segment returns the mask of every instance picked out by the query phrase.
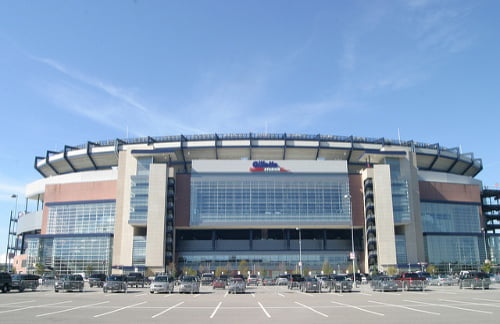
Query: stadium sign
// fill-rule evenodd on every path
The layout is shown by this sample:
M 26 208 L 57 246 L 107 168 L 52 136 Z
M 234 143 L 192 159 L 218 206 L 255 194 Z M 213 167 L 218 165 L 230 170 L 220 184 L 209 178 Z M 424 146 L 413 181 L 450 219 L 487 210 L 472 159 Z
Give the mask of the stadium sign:
M 290 171 L 286 169 L 279 166 L 279 164 L 273 161 L 268 161 L 261 160 L 257 161 L 253 161 L 252 166 L 249 170 L 252 172 L 287 172 Z

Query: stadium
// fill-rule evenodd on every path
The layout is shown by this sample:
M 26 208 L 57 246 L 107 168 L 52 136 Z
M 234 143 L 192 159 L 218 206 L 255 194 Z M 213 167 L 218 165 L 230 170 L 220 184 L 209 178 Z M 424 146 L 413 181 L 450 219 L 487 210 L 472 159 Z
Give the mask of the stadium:
M 8 246 L 17 271 L 31 272 L 38 267 L 58 273 L 92 272 L 117 273 L 129 271 L 160 272 L 190 268 L 201 272 L 214 271 L 221 268 L 235 272 L 243 261 L 247 263 L 249 271 L 270 274 L 299 271 L 317 273 L 325 268 L 340 272 L 386 271 L 391 268 L 419 269 L 432 264 L 442 271 L 476 269 L 486 260 L 498 263 L 499 190 L 482 188 L 482 182 L 474 178 L 483 170 L 482 160 L 458 149 L 417 142 L 348 136 L 288 134 L 218 134 L 120 139 L 65 146 L 62 151 L 47 151 L 45 156 L 35 158 L 34 166 L 42 178 L 26 186 L 26 197 L 31 203 L 36 202 L 36 210 L 26 210 L 14 219 L 16 230 L 15 244 Z

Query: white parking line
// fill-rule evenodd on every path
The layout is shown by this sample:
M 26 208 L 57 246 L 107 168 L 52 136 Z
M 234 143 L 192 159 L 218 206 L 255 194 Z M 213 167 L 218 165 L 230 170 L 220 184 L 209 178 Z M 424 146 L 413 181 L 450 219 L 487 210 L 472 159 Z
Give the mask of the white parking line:
M 314 312 L 324 317 L 329 317 L 329 316 L 316 310 L 311 307 L 300 303 L 296 301 L 295 302 L 295 303 Z
M 0 313 L 7 313 L 12 312 L 19 311 L 32 308 L 39 308 L 48 306 L 52 306 L 66 303 L 70 303 L 73 301 L 65 301 L 61 302 L 51 304 L 37 305 L 36 305 L 25 307 L 17 309 L 8 310 L 4 311 L 0 311 Z
M 17 302 L 5 304 L 0 305 L 3 306 L 1 307 L 7 306 L 20 304 L 32 302 L 35 302 L 35 300 L 30 300 L 28 301 Z
M 491 312 L 487 311 L 483 311 L 466 308 L 442 304 L 434 304 L 426 303 L 418 301 L 404 300 L 406 301 L 421 304 L 425 305 L 438 306 L 450 308 L 467 311 L 471 312 L 475 312 L 489 314 L 494 314 Z
M 54 314 L 66 312 L 82 308 L 89 307 L 102 304 L 109 303 L 109 301 L 105 301 L 105 302 L 96 303 L 87 305 L 79 306 L 71 308 L 58 311 L 47 313 L 35 315 L 38 317 L 40 317 Z
M 475 300 L 481 300 L 486 301 L 495 302 L 495 303 L 499 301 L 497 300 L 488 299 L 480 298 L 472 298 Z
M 95 318 L 96 318 L 110 314 L 123 310 L 129 308 L 133 307 L 146 303 L 146 301 L 144 301 L 139 303 L 127 306 L 111 311 L 104 313 L 93 316 Z
M 385 314 L 372 311 L 367 310 L 359 307 L 347 304 L 331 301 L 331 303 L 337 304 L 343 306 L 354 308 L 359 310 L 365 312 L 380 316 L 385 316 Z
M 223 302 L 219 302 L 219 303 L 211 315 L 210 318 L 213 318 L 220 307 L 222 303 Z
M 500 307 L 500 305 L 496 304 L 497 305 L 493 304 L 477 303 L 461 301 L 457 300 L 453 300 L 441 299 L 440 300 L 448 302 L 452 302 L 457 303 L 470 305 L 485 306 L 492 307 L 496 307 L 496 308 Z
M 265 314 L 268 318 L 271 318 L 271 316 L 260 302 L 258 302 L 259 305 Z
M 165 310 L 157 314 L 152 316 L 152 318 L 155 318 L 175 308 L 183 304 L 185 302 L 183 301 L 177 304 L 172 306 Z
M 141 293 L 143 294 L 135 295 L 135 297 L 139 297 L 147 295 L 146 293 Z
M 433 312 L 427 311 L 422 310 L 409 307 L 405 306 L 392 304 L 379 302 L 369 300 L 368 302 L 374 303 L 382 305 L 394 307 L 406 309 L 414 311 L 419 312 L 425 313 L 433 315 L 440 315 L 440 313 Z
M 278 294 L 278 296 L 282 297 L 286 297 L 282 294 L 280 293 L 276 293 Z

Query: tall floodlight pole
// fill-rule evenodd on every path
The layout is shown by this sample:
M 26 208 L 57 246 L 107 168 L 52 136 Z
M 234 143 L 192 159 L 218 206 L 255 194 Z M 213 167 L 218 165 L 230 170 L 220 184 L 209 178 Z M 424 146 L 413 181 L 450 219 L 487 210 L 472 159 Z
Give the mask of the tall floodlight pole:
M 299 264 L 300 274 L 303 275 L 302 255 L 302 250 L 301 233 L 301 228 L 297 227 L 296 230 L 298 231 L 299 237 Z
M 352 260 L 352 264 L 353 266 L 352 270 L 353 274 L 353 283 L 356 284 L 356 278 L 355 261 L 356 257 L 354 247 L 354 236 L 353 229 L 354 225 L 353 222 L 352 203 L 351 198 L 352 198 L 350 194 L 346 194 L 345 196 L 344 194 L 344 198 L 349 200 L 349 207 L 351 223 L 351 251 L 350 256 Z
M 17 194 L 13 194 L 12 193 L 11 198 L 15 198 L 15 204 L 14 213 L 11 212 L 10 218 L 8 238 L 6 256 L 7 273 L 11 271 L 10 259 L 10 251 L 12 247 L 11 244 L 11 237 L 13 229 L 12 226 L 12 222 L 17 216 L 18 195 Z M 17 245 L 17 242 L 16 241 L 13 243 Z

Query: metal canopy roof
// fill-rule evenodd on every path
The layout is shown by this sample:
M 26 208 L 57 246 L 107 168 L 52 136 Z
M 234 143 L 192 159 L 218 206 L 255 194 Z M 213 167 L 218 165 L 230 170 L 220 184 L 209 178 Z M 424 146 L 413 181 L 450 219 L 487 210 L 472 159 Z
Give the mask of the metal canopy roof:
M 156 162 L 168 163 L 184 171 L 189 172 L 191 161 L 198 159 L 301 160 L 347 160 L 351 172 L 373 163 L 379 163 L 387 157 L 396 157 L 414 151 L 417 157 L 417 167 L 421 170 L 444 172 L 474 177 L 483 169 L 482 160 L 475 158 L 472 153 L 461 153 L 458 148 L 447 149 L 437 144 L 426 144 L 410 141 L 389 140 L 384 138 L 372 138 L 348 136 L 288 134 L 249 134 L 218 134 L 147 137 L 90 142 L 76 146 L 66 145 L 61 152 L 47 151 L 44 157 L 36 157 L 34 167 L 44 177 L 83 171 L 107 169 L 117 166 L 119 151 L 129 150 L 135 155 L 153 156 Z

